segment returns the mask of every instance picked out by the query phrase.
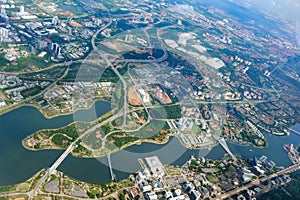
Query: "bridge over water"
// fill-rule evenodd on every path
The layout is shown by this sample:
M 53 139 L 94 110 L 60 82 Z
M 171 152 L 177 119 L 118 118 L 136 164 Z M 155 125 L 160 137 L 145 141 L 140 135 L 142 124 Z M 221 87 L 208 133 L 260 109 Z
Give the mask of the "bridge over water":
M 236 158 L 230 150 L 224 138 L 220 138 L 222 139 L 219 139 L 219 143 L 228 154 L 235 160 L 236 160 Z
M 57 168 L 65 159 L 71 152 L 72 151 L 75 144 L 76 143 L 72 143 L 63 153 L 55 162 L 48 170 L 47 172 L 49 176 L 54 172 Z
M 112 181 L 115 180 L 115 173 L 114 175 L 111 162 L 110 155 L 109 153 L 107 156 L 109 168 L 110 170 L 111 179 Z

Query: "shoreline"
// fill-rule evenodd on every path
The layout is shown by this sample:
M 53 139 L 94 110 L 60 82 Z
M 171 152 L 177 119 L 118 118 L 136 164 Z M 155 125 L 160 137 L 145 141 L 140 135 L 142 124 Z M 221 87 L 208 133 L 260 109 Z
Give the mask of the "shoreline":
M 117 153 L 118 151 L 123 150 L 133 145 L 142 145 L 142 143 L 158 144 L 159 145 L 165 144 L 170 141 L 170 137 L 176 137 L 179 141 L 182 146 L 187 149 L 192 150 L 208 149 L 213 148 L 219 145 L 218 143 L 214 143 L 211 145 L 203 147 L 194 147 L 192 146 L 188 147 L 183 144 L 181 140 L 177 135 L 173 133 L 168 133 L 162 141 L 155 140 L 151 139 L 140 139 L 136 141 L 126 144 L 120 148 L 109 151 L 99 154 L 95 156 L 78 155 L 78 154 L 71 152 L 71 155 L 77 158 L 95 158 L 107 156 L 109 154 Z M 36 149 L 28 147 L 25 143 L 24 145 L 24 143 L 28 137 L 32 137 L 33 133 L 22 140 L 22 146 L 28 150 L 31 151 L 52 150 L 64 150 L 67 148 L 61 148 L 57 146 L 53 148 L 48 148 Z M 262 149 L 267 148 L 269 144 L 268 145 L 268 141 L 265 146 L 258 146 L 251 143 L 242 144 L 229 141 L 226 140 L 228 143 L 239 146 L 252 147 L 256 149 Z M 91 122 L 83 122 L 86 123 L 94 123 L 99 120 L 103 117 L 105 118 L 114 110 L 110 110 L 112 111 L 107 112 L 97 119 Z M 72 125 L 79 122 L 72 122 L 64 127 Z M 61 128 L 56 128 L 58 129 L 63 128 L 63 127 L 59 127 Z M 92 154 L 94 153 L 92 150 Z M 269 134 L 272 135 L 273 137 L 273 134 Z M 95 152 L 97 151 L 96 149 Z
M 72 150 L 71 154 L 72 156 L 78 158 L 97 158 L 104 157 L 110 154 L 116 153 L 129 147 L 133 145 L 142 145 L 142 143 L 147 143 L 161 145 L 165 144 L 169 142 L 171 137 L 175 137 L 179 140 L 181 145 L 185 148 L 189 150 L 196 150 L 213 148 L 217 146 L 218 144 L 219 143 L 214 143 L 214 144 L 207 147 L 201 148 L 202 147 L 197 148 L 193 147 L 186 147 L 182 142 L 180 139 L 176 134 L 170 133 L 165 136 L 164 140 L 160 141 L 151 139 L 140 139 L 136 141 L 129 143 L 121 147 L 120 148 L 105 152 L 95 156 L 89 156 L 74 154 Z M 30 148 L 24 144 L 24 143 L 28 137 L 32 136 L 31 135 L 22 140 L 22 146 L 26 149 L 30 151 L 34 151 L 53 150 L 61 150 L 63 151 L 67 148 L 58 148 L 60 147 L 52 148 L 48 148 L 36 149 Z M 66 126 L 68 126 L 77 122 L 74 122 L 70 124 Z M 93 155 L 93 150 L 92 153 Z
M 33 135 L 39 131 L 48 130 L 58 130 L 66 127 L 69 126 L 73 125 L 77 123 L 95 123 L 104 119 L 101 118 L 105 118 L 110 117 L 110 116 L 114 110 L 114 109 L 111 110 L 105 113 L 98 118 L 90 122 L 86 122 L 74 121 L 62 127 L 51 129 L 42 129 L 35 132 L 27 136 L 23 139 L 22 140 L 22 146 L 26 149 L 30 151 L 34 151 L 47 150 L 66 150 L 66 148 L 59 148 L 57 145 L 55 148 L 51 148 L 45 149 L 47 148 L 36 149 L 28 147 L 26 144 L 24 144 L 28 138 L 33 137 Z
M 165 139 L 163 141 L 159 141 L 148 139 L 141 139 L 127 144 L 119 148 L 103 154 L 104 155 L 100 154 L 96 156 L 82 156 L 74 155 L 73 151 L 72 153 L 71 151 L 71 155 L 77 158 L 96 158 L 103 157 L 109 154 L 115 153 L 117 152 L 133 145 L 140 145 L 143 143 L 160 144 L 165 144 L 168 142 L 169 142 L 170 137 L 177 137 L 173 134 L 167 134 Z M 26 149 L 30 151 L 35 151 L 52 150 L 67 150 L 64 148 L 58 148 L 60 147 L 54 148 L 47 148 L 49 149 L 44 148 L 40 149 L 36 149 L 30 148 L 26 145 L 24 143 L 28 137 L 32 136 L 30 135 L 22 140 L 22 146 Z M 70 123 L 72 124 L 66 125 L 68 126 L 77 122 Z
M 32 107 L 36 109 L 47 119 L 51 119 L 62 116 L 70 115 L 75 113 L 78 111 L 85 111 L 91 109 L 94 104 L 98 101 L 101 101 L 109 103 L 112 105 L 113 105 L 112 103 L 104 99 L 98 98 L 96 98 L 88 107 L 83 109 L 79 109 L 79 108 L 74 110 L 70 112 L 63 113 L 59 113 L 51 115 L 47 114 L 39 105 L 28 103 L 23 103 L 17 104 L 13 106 L 10 108 L 5 109 L 2 111 L 0 111 L 0 115 L 3 115 L 18 109 L 24 107 Z
M 88 110 L 93 106 L 94 106 L 97 101 L 101 101 L 109 103 L 111 103 L 106 100 L 101 98 L 98 98 L 93 101 L 87 108 L 73 110 L 72 112 L 53 114 L 55 115 L 49 115 L 39 106 L 35 104 L 25 103 L 18 104 L 1 112 L 0 110 L 0 115 L 2 115 L 13 111 L 22 107 L 32 107 L 38 110 L 42 115 L 44 117 L 47 119 L 52 119 L 56 117 L 64 116 L 73 114 L 77 112 L 78 111 L 83 111 Z M 167 138 L 162 141 L 158 141 L 150 139 L 143 139 L 135 141 L 131 143 L 127 144 L 116 150 L 111 151 L 110 153 L 115 153 L 128 147 L 136 144 L 137 145 L 141 145 L 142 143 L 163 144 L 167 143 L 168 142 L 170 137 L 175 137 L 180 140 L 181 145 L 187 149 L 195 150 L 200 149 L 207 149 L 215 147 L 219 144 L 215 143 L 214 144 L 204 148 L 200 147 L 186 147 L 182 142 L 175 134 L 172 133 L 165 136 Z M 51 150 L 65 150 L 65 148 L 59 148 L 59 147 L 44 149 L 45 148 L 40 149 L 36 149 L 28 147 L 25 143 L 25 141 L 35 133 L 29 135 L 22 140 L 22 146 L 26 149 L 30 151 Z M 268 143 L 264 146 L 257 146 L 251 143 L 244 144 L 236 143 L 230 141 L 226 141 L 231 144 L 241 146 L 252 146 L 253 148 L 262 149 L 268 147 Z M 94 123 L 107 115 L 113 111 L 112 109 L 95 120 L 90 122 L 82 122 L 85 123 Z M 86 156 L 81 156 L 75 155 L 71 153 L 74 157 L 85 158 L 92 158 L 94 157 Z M 58 129 L 63 128 L 74 124 L 78 122 L 73 122 L 65 126 L 56 129 Z M 294 134 L 298 134 L 290 128 L 289 129 L 290 131 L 296 133 Z M 268 133 L 266 133 L 271 135 L 278 136 L 278 135 Z M 109 153 L 107 153 L 103 155 L 99 155 L 104 156 L 108 154 Z M 286 136 L 288 135 L 283 135 Z

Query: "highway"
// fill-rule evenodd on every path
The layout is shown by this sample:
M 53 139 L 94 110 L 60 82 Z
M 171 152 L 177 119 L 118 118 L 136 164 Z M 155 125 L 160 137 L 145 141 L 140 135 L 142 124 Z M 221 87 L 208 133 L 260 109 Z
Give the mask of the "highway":
M 54 163 L 48 170 L 46 174 L 43 177 L 37 184 L 34 189 L 30 194 L 29 192 L 29 200 L 32 200 L 33 198 L 37 193 L 40 188 L 43 184 L 48 178 L 51 173 L 53 173 L 53 171 L 57 169 L 57 168 L 65 159 L 71 152 L 73 149 L 73 148 L 77 141 L 79 141 L 85 135 L 98 126 L 96 126 L 91 129 L 90 129 L 83 134 L 74 141 Z M 105 29 L 111 25 L 112 21 L 111 16 L 109 22 L 109 23 L 104 26 L 95 33 L 92 38 L 92 44 L 94 49 L 95 46 L 97 52 L 99 52 L 95 45 L 95 40 L 97 36 L 101 31 Z M 65 63 L 60 64 L 63 66 L 67 64 Z M 70 61 L 69 64 L 72 64 L 73 62 L 74 61 Z M 108 12 L 109 12 L 107 8 L 105 8 Z M 57 65 L 55 67 L 59 66 L 61 65 Z M 58 80 L 54 82 L 56 83 Z M 52 66 L 51 66 L 52 68 L 54 67 Z M 99 125 L 103 123 L 98 124 Z M 82 62 L 81 60 L 80 62 Z M 44 68 L 43 70 L 45 70 Z M 66 71 L 68 71 L 67 69 Z M 64 77 L 63 75 L 62 77 Z M 109 14 L 110 16 L 110 13 Z M 107 61 L 106 62 L 107 64 Z
M 98 35 L 112 24 L 112 18 L 109 10 L 106 8 L 104 9 L 107 10 L 109 17 L 109 22 L 105 25 L 96 31 L 91 40 L 92 46 L 93 48 L 99 55 L 107 65 L 107 67 L 110 67 L 119 78 L 122 83 L 123 87 L 124 94 L 124 99 L 121 98 L 124 102 L 123 106 L 118 113 L 100 123 L 86 131 L 81 135 L 73 142 L 70 145 L 51 166 L 46 173 L 34 187 L 33 191 L 29 192 L 29 199 L 33 199 L 33 197 L 37 194 L 39 190 L 52 173 L 57 169 L 73 150 L 77 142 L 81 139 L 86 135 L 100 127 L 104 124 L 117 118 L 123 116 L 123 123 L 122 127 L 126 127 L 126 118 L 128 109 L 127 94 L 127 83 L 126 81 L 113 64 L 114 62 L 121 63 L 150 63 L 161 62 L 165 60 L 168 56 L 167 50 L 163 47 L 163 43 L 161 37 L 161 31 L 167 28 L 172 28 L 172 26 L 162 28 L 157 32 L 158 38 L 162 44 L 162 50 L 164 51 L 164 55 L 160 58 L 156 59 L 141 60 L 135 59 L 110 59 L 106 58 L 98 48 L 95 43 Z M 48 86 L 40 93 L 23 100 L 19 103 L 24 103 L 32 100 L 38 96 L 42 95 L 64 77 L 68 74 L 69 70 L 69 66 L 76 63 L 87 63 L 87 64 L 91 63 L 96 64 L 100 61 L 96 59 L 92 60 L 87 60 L 83 59 L 83 60 L 70 61 L 62 63 L 54 64 L 48 67 L 34 71 L 18 72 L 0 72 L 0 73 L 14 75 L 28 74 L 33 73 L 37 73 L 53 69 L 54 68 L 67 66 L 64 74 Z M 219 198 L 224 199 L 239 193 L 252 187 L 256 185 L 260 182 L 266 181 L 278 176 L 295 171 L 300 169 L 300 164 L 297 164 L 265 177 L 254 180 L 246 185 L 235 189 L 227 193 L 222 194 Z M 226 142 L 223 138 L 219 140 L 220 144 L 231 157 L 235 159 L 235 157 L 227 146 Z M 113 181 L 114 177 L 110 156 L 109 154 L 107 157 L 111 175 Z M 134 14 L 127 14 L 123 15 L 114 15 L 113 17 L 116 18 L 134 17 Z M 149 117 L 146 123 L 149 123 L 151 118 L 147 108 L 143 101 L 143 105 L 146 110 Z M 103 140 L 102 147 L 105 145 L 107 136 L 113 132 L 111 132 L 105 136 Z M 9 105 L 11 106 L 5 107 L 5 109 L 12 108 L 17 105 Z M 131 130 L 132 132 L 138 130 Z M 140 129 L 144 126 L 142 126 L 138 129 Z M 149 43 L 149 36 L 148 41 Z
M 47 172 L 37 184 L 34 188 L 33 191 L 29 192 L 28 197 L 29 195 L 28 200 L 32 200 L 37 193 L 39 189 L 42 185 L 48 178 L 48 174 Z
M 96 64 L 98 63 L 94 60 L 89 60 L 84 59 L 80 60 L 68 61 L 66 62 L 54 64 L 48 67 L 32 71 L 16 72 L 0 72 L 0 74 L 13 75 L 20 75 L 24 74 L 37 73 L 45 71 L 58 67 L 66 66 L 70 66 L 72 64 L 86 63 L 88 64 L 92 63 L 90 64 Z
M 42 95 L 48 91 L 48 89 L 52 88 L 53 86 L 57 84 L 57 82 L 61 80 L 67 75 L 69 71 L 69 66 L 64 73 L 64 74 L 51 84 L 44 89 L 44 90 L 37 94 L 33 96 L 30 96 L 30 97 L 23 100 L 19 102 L 17 103 L 19 104 L 12 104 L 8 106 L 4 107 L 1 110 L 0 108 L 0 112 L 4 112 L 2 111 L 7 110 L 14 107 L 15 106 L 17 106 L 23 103 L 29 102 L 30 101 L 37 97 Z
M 32 191 L 28 193 L 29 198 L 27 199 L 32 200 L 34 196 L 38 193 L 39 190 L 48 178 L 60 165 L 72 151 L 77 141 L 81 139 L 87 134 L 95 130 L 102 125 L 108 121 L 113 120 L 123 115 L 126 117 L 128 104 L 127 101 L 127 84 L 124 78 L 114 66 L 111 62 L 120 62 L 143 63 L 147 63 L 160 62 L 165 60 L 168 55 L 166 49 L 163 48 L 164 54 L 161 58 L 157 59 L 149 60 L 136 60 L 132 59 L 112 60 L 107 59 L 99 50 L 95 44 L 95 41 L 99 33 L 104 30 L 112 24 L 112 18 L 109 9 L 105 8 L 109 15 L 109 22 L 104 26 L 98 30 L 96 32 L 93 36 L 91 40 L 92 45 L 93 49 L 97 52 L 107 65 L 109 67 L 111 67 L 114 72 L 119 78 L 123 85 L 124 95 L 124 105 L 123 109 L 120 109 L 119 113 L 116 114 L 93 127 L 88 130 L 81 135 L 73 142 L 71 144 L 63 153 L 53 164 L 47 171 L 45 175 L 42 178 L 36 185 Z M 52 87 L 60 80 L 67 75 L 70 65 L 76 63 L 94 63 L 98 61 L 92 60 L 78 60 L 76 61 L 70 61 L 62 63 L 55 64 L 43 69 L 27 72 L 6 73 L 4 74 L 16 75 L 32 73 L 36 73 L 48 70 L 57 67 L 64 66 L 68 66 L 68 67 L 64 74 L 58 79 L 39 94 L 40 95 L 47 91 L 47 89 Z M 108 160 L 112 181 L 115 177 L 114 176 L 110 159 L 110 156 L 108 156 Z M 25 99 L 28 101 L 36 97 L 37 96 L 33 96 L 29 99 Z M 107 140 L 103 140 L 104 144 Z M 126 121 L 123 122 L 126 123 Z
M 73 60 L 61 63 L 54 64 L 48 67 L 32 71 L 11 72 L 0 72 L 0 74 L 13 75 L 21 75 L 26 74 L 37 73 L 45 71 L 58 67 L 69 66 L 73 64 L 98 64 L 99 62 L 98 60 L 94 59 L 80 59 L 78 60 Z M 168 54 L 165 52 L 163 56 L 160 58 L 154 60 L 132 59 L 107 59 L 110 63 L 114 62 L 123 63 L 127 62 L 128 63 L 147 63 L 160 62 L 166 59 Z
M 75 142 L 73 142 L 54 163 L 46 172 L 46 173 L 34 188 L 32 192 L 30 193 L 29 194 L 29 200 L 33 199 L 33 198 L 37 193 L 39 189 L 42 185 L 48 178 L 57 168 L 65 159 L 71 152 L 73 149 L 75 145 Z
M 296 171 L 300 169 L 300 164 L 295 164 L 297 165 L 293 165 L 278 172 L 272 174 L 266 177 L 260 178 L 261 179 L 256 179 L 246 185 L 235 189 L 226 193 L 221 195 L 220 197 L 216 198 L 217 199 L 225 199 L 237 194 L 240 194 L 241 192 L 246 190 L 252 187 L 257 185 L 261 182 L 264 182 L 271 179 L 284 174 L 290 173 Z
M 123 100 L 124 101 L 123 106 L 123 127 L 126 122 L 126 114 L 128 105 L 127 102 L 127 84 L 124 78 L 123 77 L 115 67 L 110 60 L 106 58 L 98 48 L 95 43 L 95 40 L 98 34 L 103 30 L 110 26 L 112 22 L 112 18 L 110 12 L 107 8 L 105 8 L 107 11 L 109 15 L 109 23 L 107 24 L 96 32 L 93 36 L 91 41 L 93 49 L 98 53 L 100 57 L 104 60 L 108 67 L 110 67 L 119 78 L 123 85 L 123 89 L 124 93 Z M 122 110 L 119 111 L 122 112 Z
M 64 152 L 47 171 L 48 175 L 51 175 L 63 161 L 72 151 L 75 145 L 75 142 L 73 142 Z

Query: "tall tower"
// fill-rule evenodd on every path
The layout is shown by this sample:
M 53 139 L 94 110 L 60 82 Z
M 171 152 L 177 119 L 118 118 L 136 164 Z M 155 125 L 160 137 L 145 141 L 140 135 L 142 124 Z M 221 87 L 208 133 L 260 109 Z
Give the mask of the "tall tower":
M 59 22 L 59 20 L 57 16 L 54 16 L 52 20 L 52 25 L 57 26 L 57 25 Z
M 6 12 L 5 8 L 1 8 L 1 15 L 4 16 L 6 15 Z
M 58 48 L 57 56 L 60 57 L 61 55 L 61 47 Z
M 20 13 L 24 13 L 25 11 L 24 6 L 20 6 Z
M 57 56 L 60 48 L 59 45 L 59 44 L 56 43 L 55 50 L 54 52 Z
M 53 51 L 55 47 L 54 48 L 54 43 L 51 41 L 49 45 L 51 51 Z
M 9 33 L 8 29 L 0 27 L 0 42 L 4 41 L 4 40 L 8 39 L 8 31 Z

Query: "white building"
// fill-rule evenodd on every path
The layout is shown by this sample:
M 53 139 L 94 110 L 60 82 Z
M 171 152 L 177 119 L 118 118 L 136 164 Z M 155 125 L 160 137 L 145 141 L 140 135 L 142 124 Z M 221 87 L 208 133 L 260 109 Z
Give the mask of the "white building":
M 154 177 L 162 177 L 165 173 L 165 169 L 163 165 L 160 161 L 158 157 L 156 156 L 152 156 L 154 157 L 146 157 L 145 159 Z
M 1 10 L 1 14 L 2 16 L 6 16 L 6 12 L 5 8 L 2 7 Z
M 151 185 L 147 185 L 142 187 L 142 192 L 148 192 L 152 191 L 152 186 Z
M 153 191 L 152 193 L 148 193 L 147 195 L 149 200 L 157 200 L 158 198 L 158 197 Z
M 0 107 L 6 106 L 6 102 L 5 101 L 1 101 L 3 102 L 0 102 Z
M 143 89 L 138 89 L 138 91 L 140 94 L 144 103 L 146 104 L 150 104 L 151 102 L 151 98 L 149 94 Z
M 20 6 L 20 11 L 18 12 L 22 13 L 26 13 L 25 12 L 24 6 Z
M 52 24 L 53 26 L 57 26 L 59 22 L 59 20 L 57 16 L 54 16 L 52 20 Z
M 8 35 L 9 31 L 8 29 L 0 27 L 0 42 L 2 42 L 8 39 Z

